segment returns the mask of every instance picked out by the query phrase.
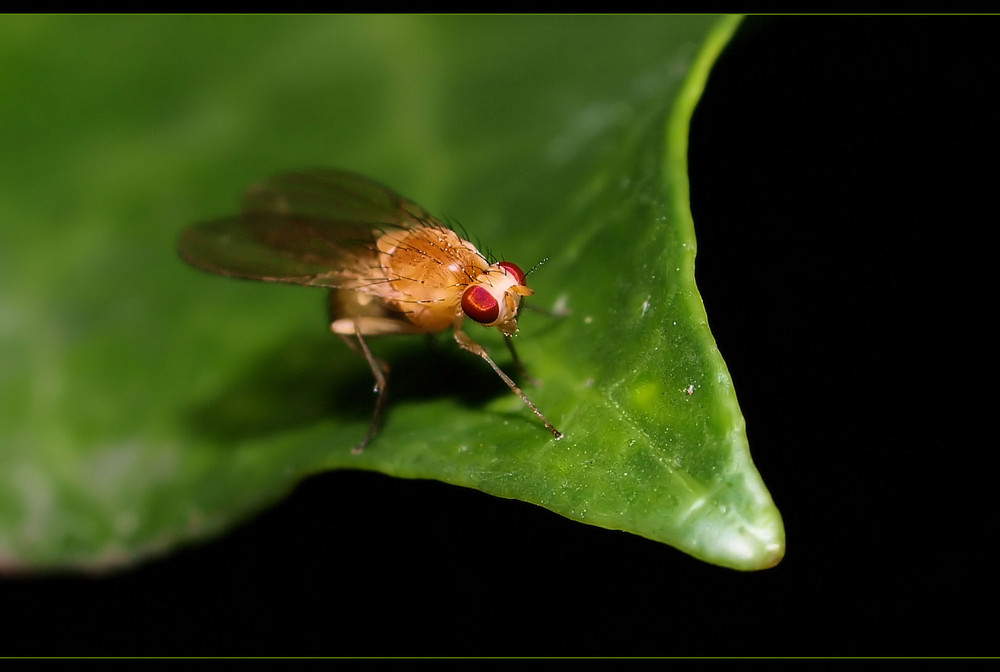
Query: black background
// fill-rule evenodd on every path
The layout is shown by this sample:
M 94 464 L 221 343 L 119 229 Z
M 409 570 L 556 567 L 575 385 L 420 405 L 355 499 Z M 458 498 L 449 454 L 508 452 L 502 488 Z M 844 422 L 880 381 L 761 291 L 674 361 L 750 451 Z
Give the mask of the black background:
M 577 524 L 540 508 L 434 482 L 403 481 L 369 473 L 337 472 L 310 478 L 285 502 L 223 538 L 112 576 L 4 580 L 0 597 L 2 655 L 996 655 L 994 612 L 998 593 L 992 555 L 998 532 L 991 496 L 995 486 L 992 365 L 991 288 L 997 161 L 998 58 L 996 17 L 855 17 L 750 17 L 717 64 L 693 122 L 690 150 L 692 200 L 698 238 L 697 277 L 716 339 L 735 381 L 756 463 L 785 519 L 788 548 L 783 563 L 766 572 L 740 573 L 700 563 L 669 547 L 630 535 Z

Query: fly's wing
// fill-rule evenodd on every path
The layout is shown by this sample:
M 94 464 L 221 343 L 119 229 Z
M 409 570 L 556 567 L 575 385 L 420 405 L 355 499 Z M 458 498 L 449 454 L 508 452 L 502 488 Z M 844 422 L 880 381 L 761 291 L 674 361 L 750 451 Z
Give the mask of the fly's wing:
M 248 279 L 345 289 L 380 294 L 380 284 L 387 282 L 378 261 L 377 240 L 387 231 L 437 223 L 424 209 L 374 181 L 352 173 L 332 170 L 309 170 L 282 174 L 250 187 L 245 194 L 240 215 L 193 225 L 182 233 L 179 243 L 180 254 L 191 265 L 210 272 Z
M 328 169 L 311 169 L 280 174 L 250 187 L 243 197 L 242 213 L 287 214 L 362 223 L 410 226 L 423 220 L 434 220 L 427 211 L 386 187 L 366 177 L 350 172 Z

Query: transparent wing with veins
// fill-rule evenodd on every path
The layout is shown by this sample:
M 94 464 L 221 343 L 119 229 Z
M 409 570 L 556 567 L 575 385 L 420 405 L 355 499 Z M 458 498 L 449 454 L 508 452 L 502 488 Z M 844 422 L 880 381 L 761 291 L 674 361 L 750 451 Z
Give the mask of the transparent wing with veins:
M 404 231 L 422 226 L 443 226 L 424 209 L 374 181 L 349 172 L 318 169 L 281 174 L 250 187 L 244 196 L 240 215 L 197 224 L 184 231 L 179 243 L 180 253 L 187 262 L 208 272 L 248 279 L 354 290 L 365 293 L 380 294 L 379 284 L 387 282 L 378 260 L 377 240 L 384 234 L 394 230 Z

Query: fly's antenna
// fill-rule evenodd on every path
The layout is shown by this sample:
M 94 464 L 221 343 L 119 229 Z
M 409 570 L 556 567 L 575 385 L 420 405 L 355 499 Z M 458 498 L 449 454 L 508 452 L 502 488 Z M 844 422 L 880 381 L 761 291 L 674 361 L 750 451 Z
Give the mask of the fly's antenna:
M 527 271 L 524 274 L 525 278 L 549 260 L 549 258 L 547 257 L 542 259 L 542 260 L 538 262 Z

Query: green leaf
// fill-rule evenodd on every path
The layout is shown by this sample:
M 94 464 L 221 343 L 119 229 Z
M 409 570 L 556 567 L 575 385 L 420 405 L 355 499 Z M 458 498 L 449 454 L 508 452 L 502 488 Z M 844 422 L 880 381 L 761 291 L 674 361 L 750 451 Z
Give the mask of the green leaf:
M 742 416 L 694 282 L 695 241 L 688 202 L 686 139 L 689 120 L 713 61 L 739 22 L 733 17 L 17 16 L 0 23 L 0 125 L 5 155 L 0 170 L 0 459 L 0 564 L 10 570 L 117 566 L 226 529 L 281 497 L 306 475 L 329 468 L 364 468 L 408 478 L 431 478 L 535 503 L 573 519 L 661 540 L 708 562 L 743 570 L 776 565 L 785 549 L 781 519 L 749 456 Z M 368 366 L 326 330 L 323 291 L 243 282 L 197 273 L 176 258 L 175 239 L 185 224 L 234 212 L 244 186 L 279 171 L 315 166 L 341 167 L 367 174 L 468 230 L 472 241 L 526 268 L 547 259 L 531 276 L 535 306 L 571 310 L 563 319 L 528 311 L 520 318 L 519 353 L 538 385 L 525 391 L 566 436 L 557 442 L 481 360 L 460 350 L 447 334 L 431 340 L 390 336 L 372 345 L 392 366 L 388 414 L 381 433 L 361 456 L 349 451 L 367 429 L 373 402 Z M 505 366 L 511 364 L 498 334 L 472 325 L 467 331 Z

